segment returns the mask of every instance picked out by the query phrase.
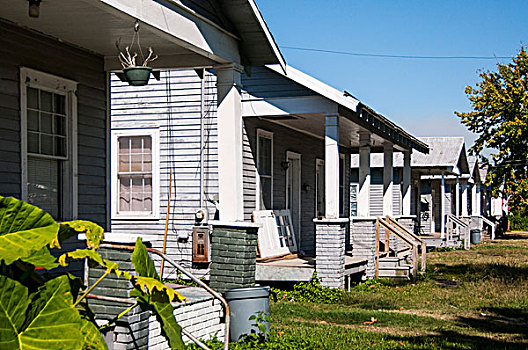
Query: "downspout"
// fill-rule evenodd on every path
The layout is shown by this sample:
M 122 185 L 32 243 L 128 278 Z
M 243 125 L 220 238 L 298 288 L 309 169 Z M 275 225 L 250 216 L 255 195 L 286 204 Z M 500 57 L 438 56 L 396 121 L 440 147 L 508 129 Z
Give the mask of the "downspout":
M 199 174 L 200 180 L 200 194 L 199 196 L 200 208 L 204 208 L 204 153 L 204 136 L 203 138 L 204 132 L 204 98 L 205 70 L 202 70 L 202 74 L 200 88 L 200 176 Z

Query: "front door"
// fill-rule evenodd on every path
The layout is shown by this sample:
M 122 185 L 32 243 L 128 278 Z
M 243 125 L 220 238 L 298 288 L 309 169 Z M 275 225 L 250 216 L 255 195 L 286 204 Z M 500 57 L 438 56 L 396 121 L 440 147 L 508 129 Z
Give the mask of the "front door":
M 288 151 L 286 155 L 286 159 L 288 166 L 286 173 L 286 208 L 290 210 L 294 230 L 298 247 L 300 247 L 301 237 L 301 226 L 300 222 L 301 212 L 301 155 L 297 153 Z

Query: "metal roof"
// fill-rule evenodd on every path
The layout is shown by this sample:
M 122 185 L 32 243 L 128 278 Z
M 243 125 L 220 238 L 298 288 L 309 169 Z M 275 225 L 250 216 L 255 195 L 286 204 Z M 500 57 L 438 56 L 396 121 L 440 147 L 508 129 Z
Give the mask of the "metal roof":
M 413 154 L 411 161 L 412 168 L 433 169 L 445 170 L 458 175 L 461 173 L 469 173 L 469 169 L 465 147 L 464 137 L 420 137 L 419 139 L 429 145 L 430 151 L 428 155 L 419 153 Z
M 278 65 L 267 65 L 268 68 L 320 95 L 338 105 L 340 114 L 345 115 L 354 122 L 396 144 L 403 146 L 410 149 L 413 148 L 420 152 L 428 153 L 429 149 L 426 143 L 411 135 L 401 128 L 357 99 L 348 94 L 338 90 L 295 68 L 287 65 L 285 72 Z

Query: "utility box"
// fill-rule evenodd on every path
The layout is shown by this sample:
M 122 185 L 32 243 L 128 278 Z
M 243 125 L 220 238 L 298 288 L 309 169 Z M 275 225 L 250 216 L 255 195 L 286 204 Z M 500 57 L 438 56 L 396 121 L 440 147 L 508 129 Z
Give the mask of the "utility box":
M 209 263 L 210 259 L 210 230 L 208 226 L 193 226 L 193 238 L 192 261 L 194 263 Z

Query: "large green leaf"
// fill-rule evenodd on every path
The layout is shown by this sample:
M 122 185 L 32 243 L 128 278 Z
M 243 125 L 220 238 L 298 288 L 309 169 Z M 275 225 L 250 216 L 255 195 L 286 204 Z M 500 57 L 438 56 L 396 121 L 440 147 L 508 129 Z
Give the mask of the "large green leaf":
M 25 320 L 25 313 L 29 305 L 28 290 L 23 285 L 16 281 L 4 276 L 0 276 L 0 349 L 19 349 L 19 343 L 18 334 Z
M 8 350 L 51 349 L 56 350 L 61 349 L 70 350 L 81 349 L 82 337 L 79 331 L 81 324 L 81 318 L 77 310 L 73 306 L 73 299 L 70 289 L 70 282 L 67 274 L 49 281 L 36 292 L 27 297 L 27 288 L 19 283 L 4 276 L 0 276 L 0 344 L 2 349 Z
M 156 318 L 160 323 L 162 327 L 162 333 L 166 338 L 171 348 L 179 350 L 185 348 L 182 338 L 182 329 L 180 325 L 178 325 L 174 316 L 174 309 L 168 299 L 166 295 L 163 294 L 158 296 L 155 295 L 153 299 L 160 300 L 158 301 L 152 301 L 151 303 L 154 307 L 156 311 Z
M 60 228 L 57 240 L 54 244 L 59 247 L 57 242 L 63 241 L 67 239 L 80 233 L 84 233 L 86 237 L 86 243 L 88 248 L 98 249 L 100 245 L 104 238 L 104 229 L 100 226 L 92 222 L 83 220 L 74 220 L 76 221 L 62 222 L 60 224 Z
M 141 237 L 138 237 L 136 241 L 135 248 L 133 252 L 131 260 L 135 269 L 136 273 L 140 276 L 149 277 L 154 278 L 160 280 L 159 276 L 155 269 L 154 261 L 149 257 L 148 251 L 146 247 L 143 243 Z
M 39 261 L 45 264 L 50 263 L 51 257 L 48 252 L 42 250 L 56 238 L 59 228 L 59 224 L 48 214 L 42 210 L 34 206 L 12 197 L 0 197 L 0 261 L 3 260 L 8 265 L 19 259 L 23 261 L 32 262 Z M 38 257 L 32 257 L 35 253 Z
M 86 318 L 81 318 L 81 325 L 80 330 L 82 334 L 82 350 L 107 350 L 108 348 L 106 343 L 99 330 L 92 321 Z
M 57 259 L 61 266 L 67 266 L 69 261 L 71 260 L 88 258 L 91 261 L 101 266 L 106 268 L 108 272 L 115 272 L 119 278 L 123 273 L 128 281 L 133 277 L 127 272 L 123 272 L 118 269 L 118 264 L 114 262 L 104 259 L 101 256 L 96 250 L 92 249 L 76 249 L 75 251 L 64 253 Z
M 176 292 L 159 281 L 159 276 L 155 269 L 153 260 L 149 256 L 146 246 L 142 243 L 142 239 L 138 236 L 134 251 L 131 259 L 135 269 L 139 276 L 135 277 L 137 287 L 139 284 L 139 296 L 136 292 L 130 295 L 136 295 L 140 304 L 145 309 L 148 305 L 147 304 L 154 306 L 156 317 L 162 328 L 162 333 L 168 341 L 171 349 L 185 349 L 181 333 L 182 329 L 178 324 L 174 316 L 174 309 L 170 301 L 182 301 L 187 300 L 182 295 Z

